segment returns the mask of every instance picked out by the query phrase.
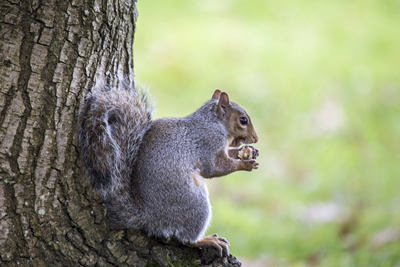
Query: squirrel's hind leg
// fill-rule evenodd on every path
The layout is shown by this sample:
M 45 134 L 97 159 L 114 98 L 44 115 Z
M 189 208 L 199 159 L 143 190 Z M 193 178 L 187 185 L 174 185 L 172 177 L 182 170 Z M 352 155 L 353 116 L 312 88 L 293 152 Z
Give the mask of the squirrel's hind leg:
M 193 247 L 214 247 L 217 251 L 217 252 L 220 257 L 225 256 L 229 256 L 229 243 L 226 239 L 222 237 L 218 237 L 218 235 L 217 234 L 213 234 L 213 235 L 205 237 L 196 242 L 192 242 L 188 244 L 188 246 Z

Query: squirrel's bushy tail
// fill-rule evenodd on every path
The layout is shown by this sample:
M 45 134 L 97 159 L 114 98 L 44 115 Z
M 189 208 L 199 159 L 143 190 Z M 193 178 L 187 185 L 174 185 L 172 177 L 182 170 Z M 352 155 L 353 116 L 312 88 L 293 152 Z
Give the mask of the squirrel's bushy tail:
M 131 88 L 121 79 L 117 88 L 112 88 L 106 84 L 101 82 L 96 85 L 91 92 L 87 94 L 79 112 L 79 139 L 81 150 L 81 155 L 95 188 L 105 201 L 111 213 L 118 213 L 117 209 L 125 206 L 127 208 L 128 203 L 134 204 L 130 191 L 130 181 L 132 173 L 132 168 L 134 164 L 136 155 L 143 137 L 150 126 L 151 122 L 153 106 L 149 100 L 147 92 L 143 90 L 141 91 Z M 115 211 L 112 206 L 116 207 Z

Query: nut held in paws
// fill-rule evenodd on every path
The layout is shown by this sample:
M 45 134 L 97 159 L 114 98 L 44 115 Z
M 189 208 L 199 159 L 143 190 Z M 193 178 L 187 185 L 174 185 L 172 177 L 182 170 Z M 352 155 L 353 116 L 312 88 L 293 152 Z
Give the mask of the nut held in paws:
M 243 160 L 252 159 L 253 153 L 252 149 L 250 148 L 252 147 L 248 147 L 244 146 L 238 153 L 238 158 Z

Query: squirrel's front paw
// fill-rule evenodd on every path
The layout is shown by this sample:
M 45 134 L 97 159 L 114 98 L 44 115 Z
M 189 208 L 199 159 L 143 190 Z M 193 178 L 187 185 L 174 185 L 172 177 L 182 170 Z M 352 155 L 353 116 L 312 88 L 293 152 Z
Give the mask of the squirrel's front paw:
M 251 159 L 247 160 L 241 160 L 239 164 L 239 169 L 242 170 L 250 171 L 254 169 L 258 169 L 259 163 L 254 159 Z

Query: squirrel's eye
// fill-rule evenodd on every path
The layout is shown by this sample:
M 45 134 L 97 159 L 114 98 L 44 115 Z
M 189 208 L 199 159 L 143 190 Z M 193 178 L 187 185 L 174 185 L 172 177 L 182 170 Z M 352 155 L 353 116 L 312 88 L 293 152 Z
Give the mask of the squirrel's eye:
M 245 126 L 248 125 L 248 121 L 246 117 L 241 117 L 239 120 L 241 124 Z

